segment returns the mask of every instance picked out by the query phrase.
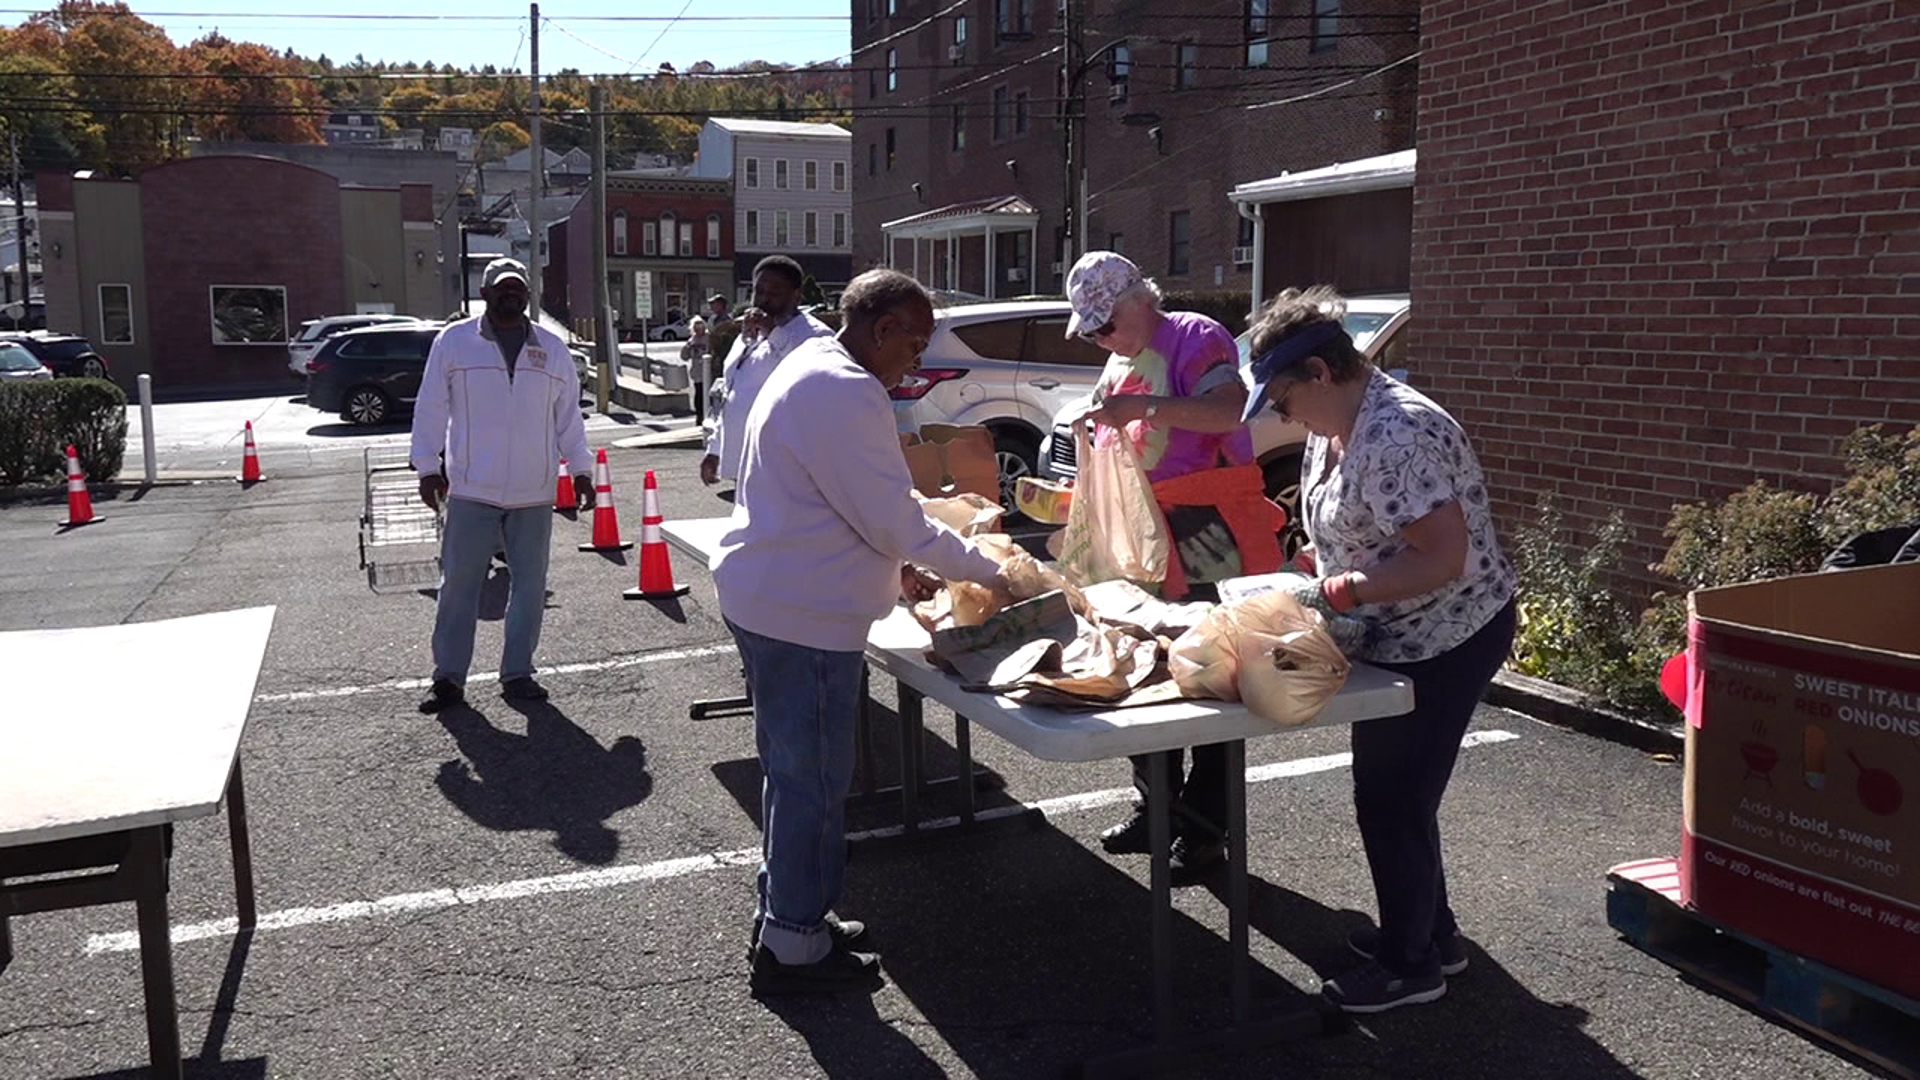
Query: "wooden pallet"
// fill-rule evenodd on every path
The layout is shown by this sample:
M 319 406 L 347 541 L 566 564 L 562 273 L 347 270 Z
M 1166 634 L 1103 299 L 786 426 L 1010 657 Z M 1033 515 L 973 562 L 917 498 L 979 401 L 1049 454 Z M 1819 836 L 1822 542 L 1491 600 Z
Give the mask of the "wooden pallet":
M 1620 864 L 1608 872 L 1607 916 L 1609 924 L 1636 947 L 1678 970 L 1683 976 L 1904 1080 L 1920 1080 L 1920 1003 L 1729 928 L 1680 904 L 1678 860 L 1662 858 Z

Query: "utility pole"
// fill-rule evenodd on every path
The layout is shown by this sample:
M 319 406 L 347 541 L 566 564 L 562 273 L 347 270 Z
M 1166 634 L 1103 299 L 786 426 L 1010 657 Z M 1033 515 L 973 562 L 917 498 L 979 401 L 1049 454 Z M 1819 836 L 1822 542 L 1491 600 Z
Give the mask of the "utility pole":
M 1081 94 L 1079 89 L 1081 70 L 1076 58 L 1079 44 L 1078 21 L 1080 5 L 1073 0 L 1061 0 L 1061 41 L 1062 129 L 1064 144 L 1061 263 L 1064 289 L 1064 276 L 1078 258 L 1079 251 L 1084 247 L 1078 201 L 1080 159 L 1078 114 Z
M 14 234 L 17 259 L 21 324 L 23 329 L 29 308 L 30 288 L 30 276 L 28 264 L 27 235 L 18 133 L 10 130 L 11 188 L 14 205 Z
M 589 107 L 591 114 L 591 190 L 590 201 L 593 226 L 591 252 L 592 276 L 592 303 L 597 381 L 596 401 L 602 414 L 608 413 L 614 374 L 614 355 L 618 349 L 613 335 L 608 290 L 607 255 L 607 233 L 609 226 L 607 201 L 606 124 L 603 87 L 597 81 L 589 90 Z
M 531 245 L 528 267 L 529 273 L 530 309 L 536 316 L 543 308 L 541 253 L 543 242 L 540 202 L 544 186 L 544 154 L 542 141 L 539 63 L 539 41 L 540 13 L 538 3 L 531 3 L 530 11 L 530 141 L 531 194 L 527 219 L 530 227 Z

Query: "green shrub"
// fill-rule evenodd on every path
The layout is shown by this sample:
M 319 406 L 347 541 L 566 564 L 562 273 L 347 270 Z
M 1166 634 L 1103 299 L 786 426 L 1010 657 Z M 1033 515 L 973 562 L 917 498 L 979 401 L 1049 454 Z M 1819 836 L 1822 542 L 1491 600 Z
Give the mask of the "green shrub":
M 9 486 L 24 483 L 57 473 L 61 465 L 53 432 L 54 410 L 52 401 L 58 382 L 0 381 L 0 484 Z
M 1641 674 L 1635 662 L 1637 621 L 1608 585 L 1609 576 L 1619 567 L 1628 533 L 1619 512 L 1614 512 L 1583 551 L 1565 539 L 1567 533 L 1559 506 L 1550 496 L 1542 500 L 1536 520 L 1516 531 L 1515 559 L 1521 578 L 1518 625 L 1512 666 L 1521 673 L 1574 687 L 1618 706 L 1639 709 L 1644 695 L 1634 690 Z
M 1858 533 L 1920 521 L 1920 428 L 1909 429 L 1904 436 L 1887 434 L 1877 425 L 1854 430 L 1842 448 L 1849 476 L 1829 497 L 1824 510 L 1822 526 L 1825 539 L 1831 547 Z
M 1237 335 L 1246 329 L 1251 306 L 1251 296 L 1244 291 L 1210 290 L 1173 290 L 1165 293 L 1163 306 L 1166 311 L 1189 311 L 1205 315 L 1222 324 L 1232 334 Z
M 1812 494 L 1772 489 L 1762 480 L 1716 504 L 1677 505 L 1664 534 L 1672 542 L 1664 558 L 1651 568 L 1691 590 L 1814 571 L 1830 548 L 1821 531 L 1821 501 Z
M 125 392 L 108 380 L 68 379 L 51 381 L 0 384 L 0 483 L 12 485 L 62 473 L 66 445 L 74 445 L 87 478 L 96 483 L 117 477 L 123 461 L 127 431 Z

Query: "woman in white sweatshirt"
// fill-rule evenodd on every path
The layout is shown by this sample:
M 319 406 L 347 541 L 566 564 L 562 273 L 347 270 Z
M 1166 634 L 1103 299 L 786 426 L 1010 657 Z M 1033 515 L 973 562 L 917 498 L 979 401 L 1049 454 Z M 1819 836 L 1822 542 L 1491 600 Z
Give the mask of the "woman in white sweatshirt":
M 913 278 L 879 269 L 856 277 L 842 297 L 843 328 L 838 335 L 803 342 L 769 376 L 749 414 L 744 459 L 732 525 L 711 563 L 721 609 L 739 646 L 754 697 L 757 745 L 763 768 L 763 849 L 752 982 L 756 994 L 825 992 L 878 985 L 878 957 L 855 949 L 866 928 L 831 915 L 845 874 L 844 805 L 852 775 L 865 641 L 871 625 L 897 603 L 906 567 L 918 564 L 946 577 L 1002 586 L 998 565 L 950 530 L 927 519 L 914 499 L 888 394 L 916 365 L 934 329 L 931 302 Z

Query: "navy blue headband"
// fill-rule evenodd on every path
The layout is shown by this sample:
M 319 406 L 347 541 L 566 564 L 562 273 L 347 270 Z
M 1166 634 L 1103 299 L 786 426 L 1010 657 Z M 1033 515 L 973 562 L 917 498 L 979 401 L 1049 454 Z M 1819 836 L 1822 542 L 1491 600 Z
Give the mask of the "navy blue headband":
M 1257 382 L 1264 383 L 1286 368 L 1314 354 L 1323 346 L 1335 340 L 1348 337 L 1346 332 L 1339 322 L 1330 321 L 1311 325 L 1305 329 L 1284 339 L 1269 350 L 1251 361 L 1249 366 L 1252 377 Z

